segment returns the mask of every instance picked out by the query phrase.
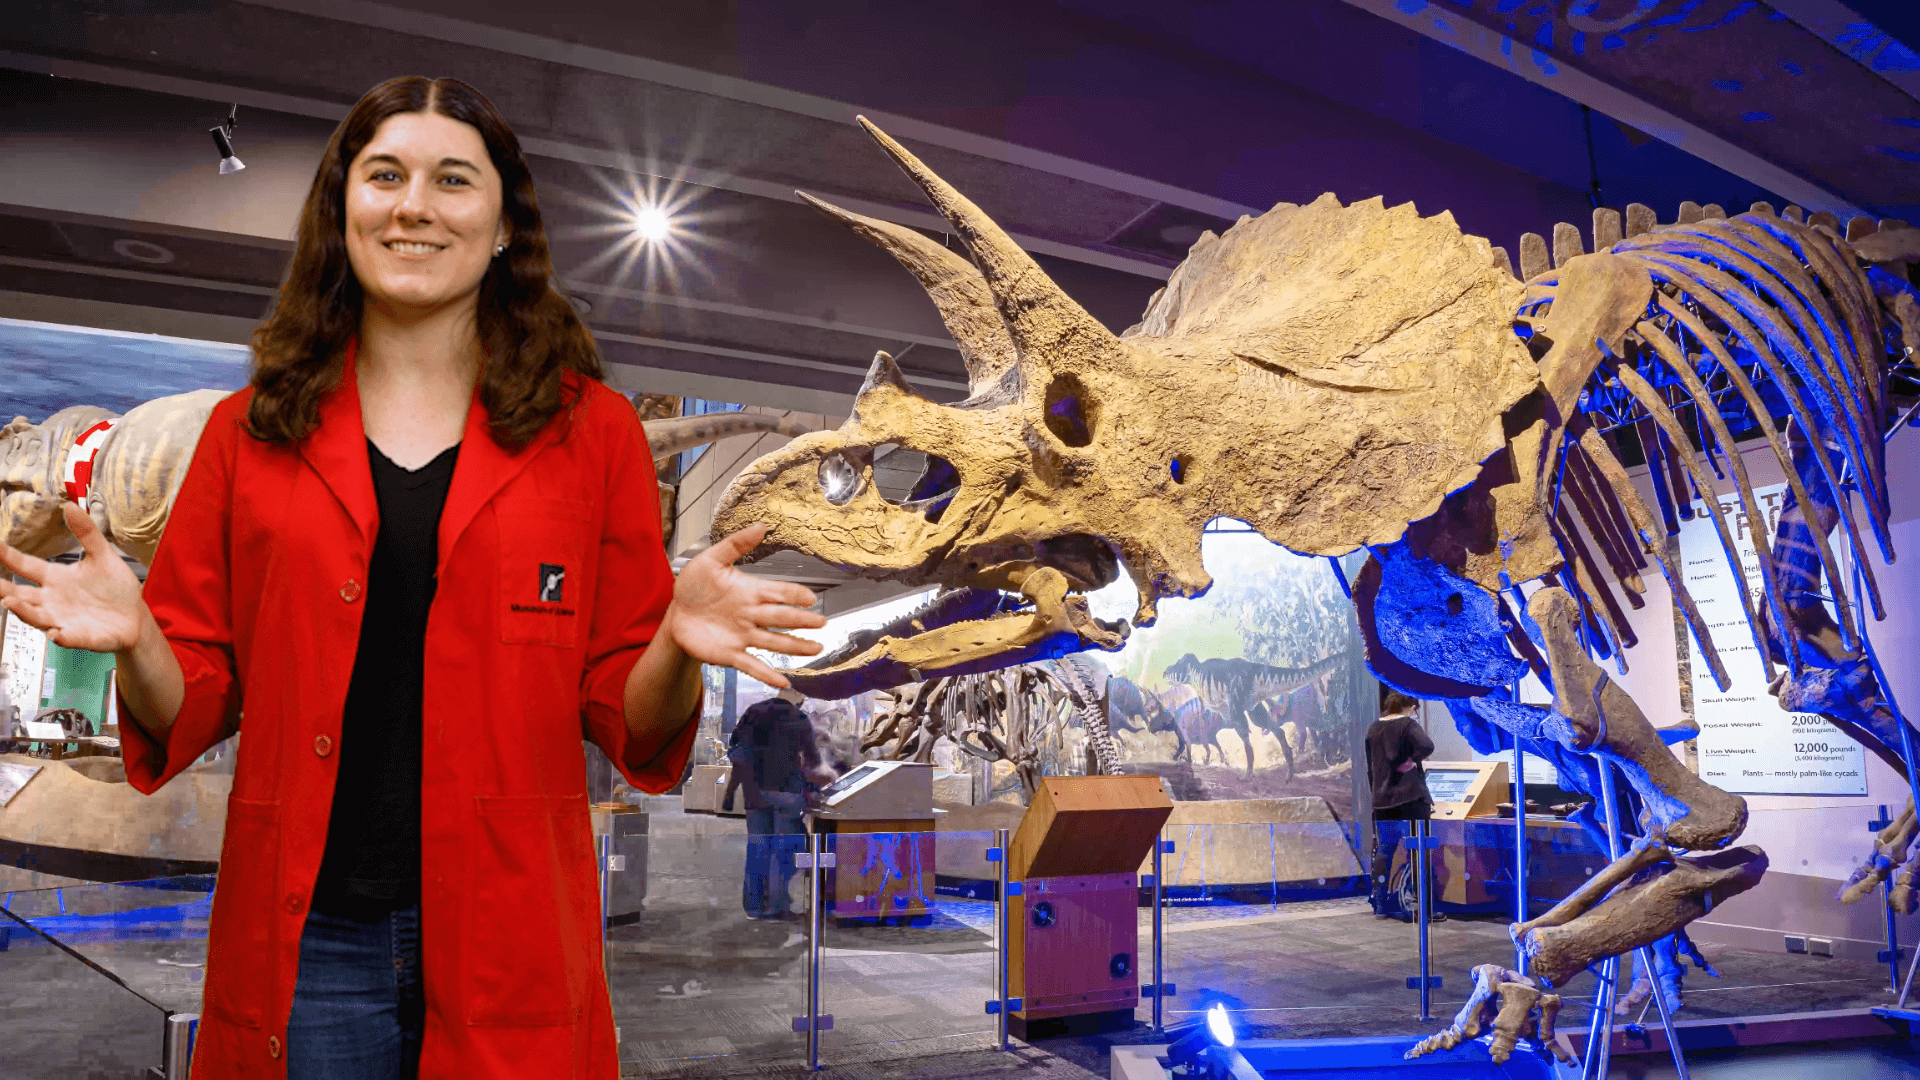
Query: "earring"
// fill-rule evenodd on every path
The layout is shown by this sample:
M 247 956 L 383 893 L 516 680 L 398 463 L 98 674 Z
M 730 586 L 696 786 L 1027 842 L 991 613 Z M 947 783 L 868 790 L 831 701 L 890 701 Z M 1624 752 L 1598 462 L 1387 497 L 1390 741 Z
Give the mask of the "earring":
M 507 247 L 503 244 L 496 246 L 494 254 L 496 258 L 503 255 Z

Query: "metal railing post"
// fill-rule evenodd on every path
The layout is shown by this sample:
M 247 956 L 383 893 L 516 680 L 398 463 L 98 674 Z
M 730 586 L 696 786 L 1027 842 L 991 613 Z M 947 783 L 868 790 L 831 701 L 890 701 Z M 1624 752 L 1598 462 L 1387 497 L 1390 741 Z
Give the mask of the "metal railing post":
M 1514 876 L 1516 923 L 1526 923 L 1529 918 L 1527 821 L 1525 782 L 1524 750 L 1517 735 L 1514 738 L 1514 763 L 1513 780 L 1515 815 L 1515 865 Z M 1527 961 L 1523 947 L 1516 941 L 1515 971 L 1526 974 Z M 1518 701 L 1517 683 L 1515 689 L 1515 700 Z
M 996 963 L 995 992 L 998 1004 L 996 1012 L 996 1048 L 1002 1051 L 1009 1051 L 1009 1021 L 1008 1016 L 1010 965 L 1010 934 L 1011 920 L 1009 856 L 1010 831 L 1004 828 L 995 830 L 995 843 L 1000 853 L 998 864 L 998 908 L 996 922 Z
M 1431 904 L 1428 857 L 1429 822 L 1425 819 L 1417 819 L 1414 823 L 1416 842 L 1416 859 L 1417 907 L 1420 996 L 1420 1020 L 1432 1021 L 1430 1012 L 1431 996 L 1429 925 Z
M 1901 991 L 1899 937 L 1897 925 L 1897 911 L 1893 904 L 1894 874 L 1890 873 L 1883 883 L 1883 907 L 1885 915 L 1885 934 L 1887 945 L 1885 953 L 1889 971 L 1890 990 L 1897 994 Z
M 162 1071 L 164 1080 L 187 1080 L 190 1070 L 192 1051 L 200 1016 L 196 1013 L 172 1013 L 165 1018 L 163 1032 L 163 1058 Z
M 605 815 L 608 819 L 609 832 L 596 837 L 600 871 L 601 929 L 603 960 L 603 969 L 610 979 L 610 942 L 609 923 L 611 915 L 611 883 L 613 844 L 611 815 Z
M 809 925 L 807 988 L 807 1042 L 808 1070 L 819 1071 L 820 997 L 820 968 L 824 905 L 822 854 L 824 850 L 823 834 L 817 830 L 809 832 Z
M 1164 1003 L 1163 944 L 1163 864 L 1164 846 L 1160 833 L 1156 832 L 1152 858 L 1153 880 L 1152 894 L 1153 910 L 1151 923 L 1152 973 L 1154 993 L 1151 1011 L 1153 1032 L 1156 1036 L 1164 1033 L 1163 1014 Z

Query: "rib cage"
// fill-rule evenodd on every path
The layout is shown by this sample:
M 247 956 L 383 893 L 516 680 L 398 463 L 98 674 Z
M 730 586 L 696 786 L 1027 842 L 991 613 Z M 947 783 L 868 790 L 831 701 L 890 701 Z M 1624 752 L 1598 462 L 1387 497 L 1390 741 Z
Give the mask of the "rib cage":
M 1766 203 L 1729 220 L 1717 206 L 1685 203 L 1675 224 L 1657 225 L 1647 207 L 1594 211 L 1595 248 L 1634 261 L 1656 285 L 1649 305 L 1618 355 L 1609 355 L 1585 384 L 1559 460 L 1553 463 L 1552 526 L 1568 568 L 1561 581 L 1580 603 L 1595 644 L 1616 656 L 1635 641 L 1607 577 L 1620 583 L 1630 606 L 1641 607 L 1639 571 L 1657 561 L 1717 683 L 1726 686 L 1725 671 L 1679 574 L 1666 562 L 1666 540 L 1692 513 L 1693 492 L 1711 492 L 1712 477 L 1731 478 L 1750 521 L 1764 523 L 1741 457 L 1731 451 L 1734 428 L 1759 428 L 1801 506 L 1812 505 L 1773 416 L 1785 413 L 1808 440 L 1829 491 L 1857 490 L 1878 548 L 1892 561 L 1883 451 L 1893 368 L 1912 379 L 1911 362 L 1891 348 L 1872 281 L 1830 214 L 1804 221 L 1794 206 L 1777 217 Z M 1742 590 L 1743 609 L 1768 680 L 1776 675 L 1763 627 L 1785 627 L 1788 597 L 1770 555 L 1765 525 L 1752 529 L 1763 578 L 1756 594 L 1745 586 L 1730 528 L 1717 499 L 1703 499 Z M 1519 245 L 1527 292 L 1514 324 L 1523 337 L 1552 306 L 1560 267 L 1583 253 L 1579 230 L 1565 223 L 1556 228 L 1550 265 L 1545 238 L 1528 233 Z M 1852 606 L 1832 543 L 1813 530 L 1846 648 L 1859 647 Z M 1617 459 L 1621 436 L 1631 426 L 1644 453 L 1660 508 L 1658 521 L 1630 486 Z M 1876 618 L 1884 615 L 1852 499 L 1842 497 L 1839 516 L 1869 604 Z M 1852 241 L 1905 223 L 1855 219 L 1846 230 Z M 1789 648 L 1785 661 L 1796 675 L 1802 658 Z M 1595 542 L 1597 557 L 1573 523 L 1577 518 Z

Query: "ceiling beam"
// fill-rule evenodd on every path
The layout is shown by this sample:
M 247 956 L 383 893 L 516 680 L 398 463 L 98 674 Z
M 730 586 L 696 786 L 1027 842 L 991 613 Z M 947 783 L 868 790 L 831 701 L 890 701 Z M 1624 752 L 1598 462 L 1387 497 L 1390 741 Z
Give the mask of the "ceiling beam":
M 1840 196 L 1686 120 L 1583 71 L 1557 53 L 1544 65 L 1537 59 L 1546 56 L 1530 42 L 1520 42 L 1461 15 L 1451 6 L 1427 0 L 1344 0 L 1355 6 L 1517 75 L 1662 140 L 1694 156 L 1760 186 L 1811 211 L 1829 211 L 1844 220 L 1863 213 L 1857 206 Z
M 1058 155 L 892 113 L 716 73 L 470 21 L 364 0 L 241 0 L 252 5 L 469 46 L 662 85 L 810 117 L 851 125 L 855 114 L 865 115 L 892 135 L 1085 182 L 1230 220 L 1261 210 L 1211 196 Z
M 10 50 L 0 50 L 0 68 L 216 102 L 225 102 L 337 123 L 347 115 L 351 105 L 229 84 Z M 1042 254 L 1158 280 L 1170 278 L 1171 268 L 1152 262 L 1017 233 L 1008 234 L 1029 253 Z M 520 142 L 527 155 L 610 169 L 634 175 L 657 176 L 632 155 L 555 139 L 520 137 Z M 672 175 L 658 178 L 700 187 L 727 190 L 780 202 L 799 204 L 803 202 L 789 183 L 762 180 L 733 173 L 678 165 Z M 844 209 L 897 224 L 941 232 L 950 231 L 950 224 L 932 211 L 918 211 L 835 193 L 832 201 Z M 844 119 L 851 125 L 851 110 L 843 109 Z M 1233 218 L 1247 211 L 1234 207 Z
M 1920 67 L 1891 62 L 1896 57 L 1902 58 L 1913 51 L 1840 0 L 1769 0 L 1769 6 L 1912 98 L 1920 101 Z M 1891 49 L 1895 57 L 1885 56 Z

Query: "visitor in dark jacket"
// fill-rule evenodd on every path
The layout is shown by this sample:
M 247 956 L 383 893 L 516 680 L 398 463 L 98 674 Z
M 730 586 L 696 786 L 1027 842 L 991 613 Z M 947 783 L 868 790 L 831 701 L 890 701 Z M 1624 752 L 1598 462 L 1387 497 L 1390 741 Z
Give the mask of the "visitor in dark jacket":
M 1393 896 L 1388 880 L 1393 852 L 1403 836 L 1410 835 L 1411 826 L 1403 823 L 1431 819 L 1432 802 L 1420 763 L 1433 754 L 1435 745 L 1416 719 L 1417 702 L 1409 696 L 1383 687 L 1379 716 L 1366 733 L 1367 767 L 1372 798 L 1375 841 L 1371 870 L 1371 901 L 1375 915 L 1412 920 Z
M 794 855 L 804 848 L 807 785 L 819 782 L 825 775 L 810 718 L 798 705 L 778 697 L 748 706 L 731 735 L 728 757 L 733 766 L 727 797 L 738 787 L 742 798 L 749 838 L 743 881 L 743 907 L 750 918 L 784 919 L 792 916 L 788 889 L 794 870 Z

